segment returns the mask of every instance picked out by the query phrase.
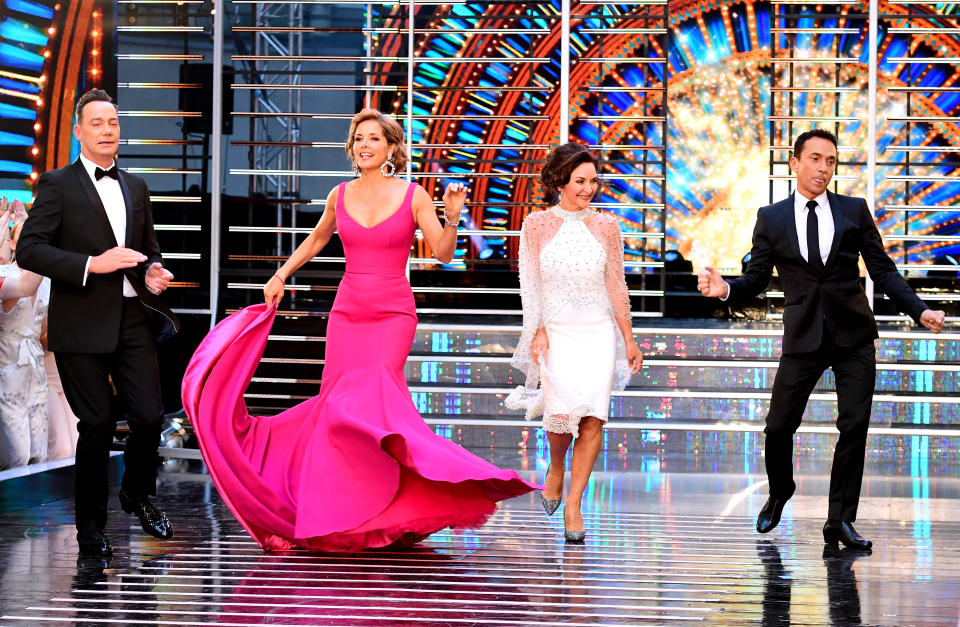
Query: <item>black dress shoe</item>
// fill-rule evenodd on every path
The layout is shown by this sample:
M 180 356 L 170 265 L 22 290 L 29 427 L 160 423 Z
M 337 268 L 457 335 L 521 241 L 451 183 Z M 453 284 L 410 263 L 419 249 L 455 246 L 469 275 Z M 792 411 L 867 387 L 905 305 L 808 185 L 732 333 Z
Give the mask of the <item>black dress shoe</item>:
M 858 534 L 850 522 L 832 521 L 828 520 L 823 527 L 823 534 L 825 542 L 832 544 L 840 542 L 850 549 L 865 550 L 870 550 L 872 546 L 872 542 L 864 538 Z
M 164 513 L 156 509 L 150 502 L 148 498 L 131 499 L 121 490 L 119 494 L 120 503 L 124 512 L 137 516 L 145 533 L 160 539 L 170 539 L 173 535 L 172 526 Z
M 78 589 L 93 589 L 99 587 L 99 583 L 107 581 L 106 569 L 110 566 L 110 557 L 79 555 L 77 559 L 77 572 L 73 579 L 73 588 Z
M 782 511 L 788 499 L 775 498 L 770 496 L 758 515 L 756 526 L 757 531 L 764 534 L 769 532 L 775 528 L 780 522 Z
M 79 548 L 79 554 L 84 557 L 105 558 L 112 556 L 112 547 L 108 538 L 100 531 L 92 531 L 90 532 L 78 532 L 77 537 Z

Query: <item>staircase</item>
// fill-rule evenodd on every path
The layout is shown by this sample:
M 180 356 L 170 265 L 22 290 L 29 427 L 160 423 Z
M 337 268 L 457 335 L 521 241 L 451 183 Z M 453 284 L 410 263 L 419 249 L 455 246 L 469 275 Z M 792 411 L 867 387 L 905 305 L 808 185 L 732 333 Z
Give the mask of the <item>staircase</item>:
M 645 358 L 643 371 L 634 376 L 629 387 L 613 397 L 608 431 L 630 432 L 642 442 L 658 441 L 662 432 L 702 433 L 696 438 L 741 434 L 726 444 L 755 447 L 757 438 L 743 437 L 761 432 L 780 353 L 781 329 L 779 323 L 705 320 L 645 319 L 633 331 Z M 487 441 L 493 432 L 507 434 L 493 438 L 514 445 L 520 437 L 529 438 L 537 423 L 525 422 L 520 412 L 504 409 L 503 399 L 514 387 L 523 383 L 522 376 L 508 363 L 520 335 L 519 316 L 502 316 L 491 325 L 491 316 L 477 317 L 476 324 L 462 324 L 463 317 L 425 316 L 418 328 L 405 374 L 415 404 L 427 422 L 444 432 Z M 925 330 L 889 327 L 882 330 L 877 353 L 878 367 L 871 436 L 887 438 L 874 446 L 884 448 L 910 437 L 929 437 L 955 451 L 960 438 L 960 333 L 931 334 Z M 312 324 L 279 316 L 264 360 L 246 395 L 252 413 L 275 413 L 317 393 L 322 371 L 325 315 L 315 313 Z M 807 407 L 801 433 L 811 434 L 809 446 L 819 451 L 835 433 L 836 400 L 833 374 L 828 370 L 818 384 Z M 316 327 L 316 335 L 302 335 L 305 326 Z M 298 329 L 300 334 L 286 334 L 287 326 Z

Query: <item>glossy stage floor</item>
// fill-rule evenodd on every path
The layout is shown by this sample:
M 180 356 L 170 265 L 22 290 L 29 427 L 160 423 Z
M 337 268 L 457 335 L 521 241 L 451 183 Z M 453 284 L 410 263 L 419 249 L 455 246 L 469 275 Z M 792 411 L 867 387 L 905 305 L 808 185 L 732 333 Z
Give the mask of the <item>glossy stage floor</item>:
M 754 452 L 685 452 L 612 450 L 601 458 L 585 499 L 586 543 L 581 546 L 563 544 L 561 511 L 547 519 L 533 494 L 507 502 L 481 529 L 436 534 L 411 551 L 383 550 L 354 555 L 263 554 L 232 518 L 199 461 L 170 460 L 164 465 L 158 502 L 176 524 L 176 539 L 162 543 L 145 536 L 116 503 L 114 486 L 108 532 L 117 553 L 109 563 L 77 560 L 69 490 L 73 470 L 68 467 L 0 482 L 0 623 L 7 625 L 75 624 L 189 625 L 599 625 L 699 623 L 709 625 L 956 625 L 960 616 L 960 490 L 957 439 L 950 444 L 932 454 L 920 448 L 870 453 L 857 528 L 876 545 L 870 556 L 824 545 L 820 532 L 825 510 L 829 460 L 802 456 L 797 466 L 799 490 L 778 529 L 764 537 L 753 531 L 754 518 L 767 493 L 761 463 Z M 476 453 L 540 481 L 546 466 L 543 456 L 516 446 L 473 448 Z

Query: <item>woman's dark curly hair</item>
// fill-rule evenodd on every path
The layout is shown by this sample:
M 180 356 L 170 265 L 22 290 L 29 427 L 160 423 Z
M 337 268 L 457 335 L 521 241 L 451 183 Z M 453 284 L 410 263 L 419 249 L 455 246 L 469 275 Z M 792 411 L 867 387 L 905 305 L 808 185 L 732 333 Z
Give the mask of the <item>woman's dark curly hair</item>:
M 572 171 L 584 163 L 593 163 L 599 174 L 600 162 L 588 149 L 585 145 L 579 143 L 571 142 L 560 146 L 549 154 L 540 174 L 539 181 L 543 189 L 547 203 L 554 206 L 559 200 L 559 188 L 569 183 Z

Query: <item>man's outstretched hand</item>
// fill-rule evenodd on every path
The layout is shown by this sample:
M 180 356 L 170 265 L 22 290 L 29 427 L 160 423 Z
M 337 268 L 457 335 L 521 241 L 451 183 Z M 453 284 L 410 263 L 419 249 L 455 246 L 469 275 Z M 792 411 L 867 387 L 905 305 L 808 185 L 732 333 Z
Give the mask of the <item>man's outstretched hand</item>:
M 941 310 L 934 310 L 926 309 L 921 315 L 920 320 L 921 324 L 929 329 L 934 333 L 941 333 L 945 318 L 945 312 Z
M 145 278 L 145 283 L 149 290 L 155 294 L 159 294 L 167 288 L 170 282 L 174 277 L 172 273 L 166 269 L 158 262 L 155 262 L 148 267 Z
M 728 296 L 729 286 L 715 269 L 709 266 L 705 266 L 703 271 L 698 274 L 698 288 L 702 295 L 706 297 L 724 298 Z

